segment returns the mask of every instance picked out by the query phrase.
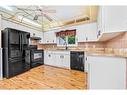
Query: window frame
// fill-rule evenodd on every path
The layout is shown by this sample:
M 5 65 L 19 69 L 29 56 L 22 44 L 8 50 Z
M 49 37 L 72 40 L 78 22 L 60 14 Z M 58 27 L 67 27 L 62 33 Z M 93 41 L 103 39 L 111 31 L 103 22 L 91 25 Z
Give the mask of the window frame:
M 78 40 L 76 34 L 75 36 L 75 44 L 68 44 L 68 36 L 64 36 L 66 37 L 67 46 L 70 47 L 77 47 L 78 45 Z M 59 37 L 57 37 L 57 46 L 60 47 L 65 47 L 65 45 L 60 45 L 59 42 Z

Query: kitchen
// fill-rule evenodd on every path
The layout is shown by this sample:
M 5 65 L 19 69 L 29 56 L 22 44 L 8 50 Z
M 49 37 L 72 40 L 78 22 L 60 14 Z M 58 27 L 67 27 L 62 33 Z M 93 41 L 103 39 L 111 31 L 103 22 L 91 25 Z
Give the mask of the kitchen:
M 84 90 L 91 89 L 127 89 L 127 48 L 127 36 L 127 24 L 126 19 L 127 15 L 126 11 L 127 7 L 125 6 L 0 6 L 0 27 L 1 31 L 0 36 L 1 40 L 0 43 L 0 56 L 1 54 L 0 63 L 0 85 L 2 85 L 0 89 L 80 89 Z

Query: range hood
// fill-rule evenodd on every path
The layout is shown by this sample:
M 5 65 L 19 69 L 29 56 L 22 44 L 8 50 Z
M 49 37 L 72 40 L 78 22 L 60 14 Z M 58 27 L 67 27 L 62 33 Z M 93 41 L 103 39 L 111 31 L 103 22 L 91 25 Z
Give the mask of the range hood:
M 41 38 L 39 37 L 30 37 L 31 40 L 41 40 Z

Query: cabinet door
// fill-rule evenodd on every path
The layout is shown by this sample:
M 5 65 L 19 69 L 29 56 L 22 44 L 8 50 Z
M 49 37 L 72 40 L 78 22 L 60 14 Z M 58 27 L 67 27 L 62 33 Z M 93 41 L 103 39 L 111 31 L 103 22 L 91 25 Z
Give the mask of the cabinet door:
M 88 23 L 87 34 L 88 41 L 93 41 L 97 39 L 97 23 L 90 23 L 89 25 Z
M 56 37 L 55 32 L 51 31 L 47 31 L 49 32 L 45 32 L 44 35 L 44 42 L 45 44 L 52 43 L 56 43 Z
M 68 55 L 63 55 L 63 57 L 61 61 L 62 67 L 70 69 L 70 56 Z
M 52 59 L 51 63 L 52 61 L 52 66 L 54 66 L 58 67 L 59 65 L 59 56 L 55 53 L 53 53 L 52 55 Z
M 82 24 L 84 25 L 80 25 L 76 27 L 77 31 L 76 29 L 77 33 L 78 42 L 83 42 L 87 39 L 86 38 L 87 27 L 88 29 L 87 24 Z
M 103 18 L 102 18 L 104 21 L 104 32 L 114 32 L 127 31 L 127 18 L 126 20 L 127 16 L 127 11 L 126 13 L 127 7 L 125 6 L 104 6 L 102 12 L 103 10 Z
M 44 51 L 44 64 L 47 64 L 48 57 L 47 59 L 48 55 L 47 57 L 47 51 Z
M 126 58 L 113 57 L 109 57 L 95 56 L 88 56 L 88 62 L 89 66 L 88 71 L 88 85 L 90 89 L 126 89 Z
M 54 53 L 52 55 L 52 61 L 51 59 L 52 66 L 60 67 L 59 66 L 59 62 L 60 58 L 58 54 Z
M 97 21 L 97 38 L 101 35 L 104 30 L 104 13 L 102 5 L 101 7 L 99 7 Z
M 39 39 L 39 43 L 42 44 L 44 43 L 44 33 L 42 31 L 38 37 L 42 38 L 41 39 L 40 41 Z
M 52 65 L 52 57 L 51 52 L 45 51 L 44 56 L 44 64 L 51 65 Z
M 44 51 L 44 64 L 48 64 L 47 65 L 49 64 L 49 60 L 48 53 L 47 51 Z

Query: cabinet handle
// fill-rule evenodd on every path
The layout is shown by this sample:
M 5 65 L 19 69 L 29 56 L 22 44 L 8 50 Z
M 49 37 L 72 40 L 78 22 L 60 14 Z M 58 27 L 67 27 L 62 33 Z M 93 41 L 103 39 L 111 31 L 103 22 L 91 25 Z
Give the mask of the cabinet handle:
M 61 54 L 60 58 L 64 58 L 63 54 L 62 56 Z
M 50 53 L 48 56 L 51 57 Z
M 88 37 L 86 37 L 86 42 L 88 39 Z
M 101 31 L 99 30 L 97 35 L 97 39 L 101 34 Z
M 87 58 L 86 56 L 86 60 L 87 62 Z

